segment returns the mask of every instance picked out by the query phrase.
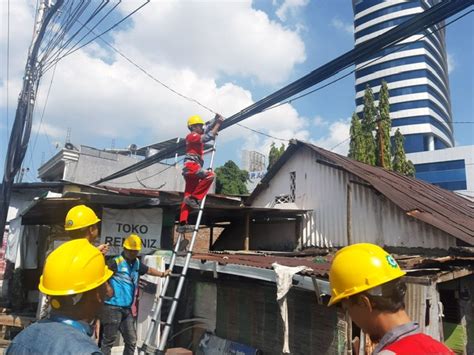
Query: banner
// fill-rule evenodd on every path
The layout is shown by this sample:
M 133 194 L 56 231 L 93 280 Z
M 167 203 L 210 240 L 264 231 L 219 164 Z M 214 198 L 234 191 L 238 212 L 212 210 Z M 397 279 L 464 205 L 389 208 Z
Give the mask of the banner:
M 160 247 L 162 225 L 163 219 L 163 212 L 161 208 L 145 209 L 112 209 L 104 208 L 102 216 L 101 227 L 100 244 L 108 243 L 111 247 L 107 255 L 119 255 L 122 251 L 122 246 L 125 239 L 131 234 L 136 234 L 142 239 L 142 249 L 140 254 L 148 254 L 153 252 Z

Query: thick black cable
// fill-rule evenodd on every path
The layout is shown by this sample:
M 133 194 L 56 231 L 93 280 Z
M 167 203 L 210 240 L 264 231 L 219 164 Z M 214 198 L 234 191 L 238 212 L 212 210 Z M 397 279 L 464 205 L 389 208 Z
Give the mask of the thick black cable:
M 346 74 L 331 81 L 324 85 L 307 92 L 283 102 L 277 104 L 264 111 L 267 111 L 276 108 L 285 104 L 292 103 L 294 101 L 309 95 L 341 80 L 352 74 L 356 71 L 369 66 L 375 62 L 379 61 L 382 58 L 393 53 L 401 51 L 412 43 L 420 41 L 432 34 L 437 32 L 456 22 L 474 11 L 474 10 L 470 10 L 451 21 L 441 26 L 431 33 L 427 33 L 415 41 L 411 42 L 408 42 L 400 47 L 396 48 L 390 52 L 383 55 L 379 56 L 356 69 L 352 70 Z
M 455 0 L 447 0 L 437 4 L 425 11 L 412 17 L 401 24 L 377 37 L 364 42 L 348 52 L 329 62 L 290 84 L 226 119 L 221 126 L 224 129 L 260 112 L 312 86 L 345 69 L 357 61 L 361 61 L 373 54 L 398 42 L 424 30 L 437 23 L 457 13 L 474 4 L 474 0 L 457 1 Z M 98 184 L 123 176 L 151 165 L 179 149 L 184 147 L 184 142 L 180 142 L 173 147 L 168 148 L 135 164 L 99 180 L 92 184 Z

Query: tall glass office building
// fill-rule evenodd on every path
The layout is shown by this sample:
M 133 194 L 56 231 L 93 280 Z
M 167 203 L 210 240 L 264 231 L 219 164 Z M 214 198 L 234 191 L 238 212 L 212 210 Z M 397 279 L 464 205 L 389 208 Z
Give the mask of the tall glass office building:
M 390 108 L 393 131 L 398 127 L 405 137 L 405 149 L 407 153 L 437 150 L 454 146 L 451 107 L 449 87 L 445 37 L 445 30 L 435 26 L 431 30 L 415 35 L 392 47 L 380 52 L 363 62 L 356 63 L 355 82 L 357 112 L 362 114 L 364 90 L 368 84 L 372 88 L 377 101 L 382 79 L 387 82 L 390 95 Z M 356 46 L 385 32 L 402 23 L 411 17 L 427 9 L 440 0 L 388 0 L 353 0 L 355 39 Z

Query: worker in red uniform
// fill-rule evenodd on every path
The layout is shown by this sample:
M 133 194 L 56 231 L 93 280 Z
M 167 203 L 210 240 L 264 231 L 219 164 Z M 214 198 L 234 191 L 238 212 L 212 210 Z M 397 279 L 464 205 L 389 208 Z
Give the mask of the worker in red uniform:
M 204 144 L 209 141 L 214 140 L 223 121 L 223 117 L 217 113 L 215 118 L 206 125 L 200 116 L 196 115 L 190 117 L 186 123 L 190 132 L 186 137 L 186 153 L 184 161 L 183 175 L 185 179 L 185 185 L 184 198 L 181 205 L 180 218 L 180 224 L 177 229 L 178 233 L 182 233 L 193 230 L 191 226 L 187 226 L 188 219 L 190 211 L 194 209 L 199 209 L 200 203 L 203 198 L 207 193 L 214 179 L 214 173 L 210 170 L 203 169 L 204 160 L 203 159 Z
M 440 342 L 427 335 L 421 333 L 419 325 L 411 320 L 406 312 L 404 299 L 407 288 L 402 278 L 406 274 L 400 268 L 394 258 L 377 245 L 364 243 L 347 246 L 336 253 L 331 265 L 329 273 L 330 286 L 332 295 L 328 306 L 341 302 L 343 307 L 347 310 L 353 322 L 365 332 L 377 344 L 372 354 L 385 355 L 432 354 L 443 355 L 454 354 L 450 349 Z M 355 354 L 358 350 L 356 345 Z

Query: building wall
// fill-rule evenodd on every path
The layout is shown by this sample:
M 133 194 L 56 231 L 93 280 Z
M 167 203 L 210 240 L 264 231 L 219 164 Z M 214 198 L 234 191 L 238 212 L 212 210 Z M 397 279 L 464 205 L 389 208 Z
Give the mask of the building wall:
M 448 74 L 445 34 L 444 29 L 438 29 L 439 24 L 430 28 L 430 34 L 423 38 L 428 32 L 422 32 L 407 39 L 368 58 L 356 63 L 355 81 L 357 113 L 362 114 L 364 91 L 367 85 L 371 87 L 377 101 L 382 79 L 387 82 L 390 95 L 390 109 L 393 129 L 392 135 L 397 127 L 406 136 L 405 146 L 406 152 L 413 152 L 446 148 L 454 145 L 450 96 Z M 385 32 L 427 9 L 439 0 L 432 1 L 420 0 L 413 1 L 397 0 L 371 0 L 365 1 L 353 0 L 354 18 L 354 37 L 356 46 Z
M 416 171 L 416 177 L 423 180 L 449 190 L 455 191 L 461 194 L 474 197 L 474 145 L 468 146 L 460 146 L 436 151 L 422 152 L 407 154 L 407 158 L 414 163 Z
M 87 184 L 91 183 L 138 162 L 141 159 L 131 156 L 126 156 L 83 146 L 82 145 L 78 161 L 67 160 L 63 175 L 63 179 L 73 182 Z M 173 191 L 184 191 L 184 180 L 181 174 L 181 167 L 156 163 L 149 167 L 132 174 L 107 182 L 106 185 L 127 188 L 158 188 L 162 190 Z
M 216 336 L 260 349 L 265 354 L 281 354 L 283 343 L 283 334 L 282 323 L 278 304 L 276 300 L 276 286 L 252 280 L 241 279 L 233 280 L 217 279 L 215 282 L 217 287 L 216 298 L 216 313 L 212 310 L 207 317 L 216 317 Z M 288 295 L 289 343 L 291 354 L 299 354 L 303 355 L 343 354 L 346 341 L 346 332 L 347 324 L 336 308 L 317 304 L 315 294 L 311 292 L 292 289 Z M 214 293 L 202 292 L 202 287 L 197 287 L 194 295 L 195 299 L 195 305 L 213 304 L 215 302 L 199 300 L 199 297 L 210 297 Z M 209 329 L 213 327 L 213 320 L 208 318 Z M 203 311 L 197 313 L 202 316 Z
M 407 293 L 405 298 L 406 310 L 410 318 L 419 324 L 422 332 L 431 336 L 435 339 L 442 341 L 441 317 L 442 311 L 440 308 L 440 298 L 436 288 L 436 284 L 422 284 L 410 282 L 407 282 Z
M 295 153 L 276 174 L 270 182 L 269 187 L 258 195 L 252 205 L 259 207 L 267 207 L 272 206 L 276 196 L 289 193 L 290 185 L 290 172 L 296 172 L 295 204 L 297 208 L 313 210 L 307 216 L 304 222 L 300 244 L 301 248 L 316 246 L 320 247 L 341 246 L 347 245 L 347 186 L 350 181 L 361 181 L 356 177 L 339 169 L 316 162 L 317 156 L 315 152 L 306 148 L 302 148 Z M 364 185 L 351 182 L 352 194 L 352 242 L 369 242 L 389 246 L 440 248 L 446 249 L 456 244 L 455 238 L 429 225 L 408 216 L 397 206 L 373 189 Z
M 263 222 L 252 222 L 250 225 L 250 231 L 249 246 L 250 250 L 262 250 L 283 251 L 294 250 L 298 242 L 296 220 L 285 220 L 287 221 Z M 213 250 L 240 250 L 244 249 L 245 230 L 243 224 L 233 224 L 232 226 L 226 227 L 222 233 L 213 245 Z

